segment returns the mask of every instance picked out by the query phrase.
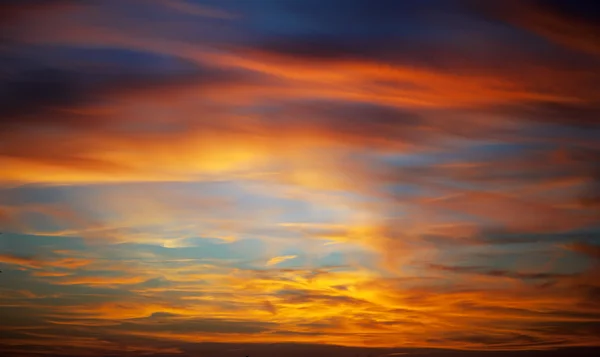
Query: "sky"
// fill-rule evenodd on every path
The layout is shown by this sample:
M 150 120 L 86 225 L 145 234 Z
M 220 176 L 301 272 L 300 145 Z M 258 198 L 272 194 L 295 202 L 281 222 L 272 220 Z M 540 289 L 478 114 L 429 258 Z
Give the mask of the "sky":
M 0 2 L 0 352 L 5 356 L 315 356 L 492 356 L 499 357 L 589 355 L 600 352 L 600 31 L 600 3 L 580 0 L 87 0 L 12 0 Z

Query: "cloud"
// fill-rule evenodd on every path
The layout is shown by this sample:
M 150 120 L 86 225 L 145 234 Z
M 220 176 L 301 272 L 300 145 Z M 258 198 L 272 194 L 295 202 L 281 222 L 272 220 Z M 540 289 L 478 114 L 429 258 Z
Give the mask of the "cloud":
M 459 193 L 451 197 L 433 200 L 424 204 L 430 206 L 459 211 L 493 220 L 503 225 L 509 230 L 542 232 L 547 231 L 566 231 L 591 225 L 595 222 L 592 216 L 583 216 L 553 207 L 525 201 L 515 197 L 481 192 L 468 192 L 466 193 Z
M 574 276 L 570 274 L 550 273 L 536 273 L 514 272 L 498 269 L 486 269 L 482 267 L 464 266 L 449 266 L 434 264 L 429 265 L 432 269 L 451 272 L 461 274 L 479 274 L 491 277 L 505 278 L 527 280 L 549 280 L 566 278 Z
M 264 309 L 274 315 L 278 314 L 277 313 L 277 307 L 271 303 L 272 302 L 266 300 L 266 301 L 263 302 L 263 305 Z
M 579 243 L 575 243 L 564 246 L 568 249 L 588 256 L 594 259 L 600 259 L 600 247 L 599 245 L 581 242 L 577 242 Z
M 20 21 L 21 19 L 29 14 L 35 13 L 54 12 L 64 10 L 65 7 L 74 5 L 76 2 L 69 0 L 53 0 L 49 1 L 41 0 L 30 0 L 20 1 L 8 0 L 2 2 L 0 5 L 0 11 L 2 15 L 0 18 L 0 26 Z
M 41 269 L 47 267 L 65 269 L 76 269 L 90 264 L 93 262 L 89 259 L 71 258 L 62 258 L 52 259 L 37 257 L 26 257 L 10 254 L 0 254 L 0 261 L 8 264 L 21 266 L 33 269 Z
M 122 97 L 132 93 L 142 94 L 158 90 L 162 91 L 197 86 L 214 81 L 240 79 L 217 69 L 206 70 L 191 62 L 174 56 L 170 57 L 140 51 L 112 49 L 62 49 L 62 51 L 72 51 L 72 56 L 75 60 L 65 60 L 60 49 L 50 49 L 49 63 L 40 63 L 15 55 L 9 57 L 6 61 L 11 68 L 6 77 L 1 89 L 3 94 L 0 104 L 4 125 L 16 124 L 11 121 L 17 120 L 48 121 L 45 123 L 60 126 L 74 127 L 90 125 L 92 129 L 105 123 L 97 122 L 97 114 L 109 119 L 103 112 L 101 105 L 95 114 L 93 108 L 86 110 L 86 104 L 96 102 L 107 97 Z M 108 105 L 106 113 L 111 114 L 113 108 Z M 56 53 L 56 59 L 52 59 L 52 53 Z
M 598 61 L 589 29 L 595 29 L 592 10 L 577 15 L 576 4 L 528 2 L 495 5 L 503 10 L 493 14 L 459 1 L 338 1 L 326 5 L 313 0 L 274 2 L 219 2 L 218 8 L 192 1 L 132 0 L 43 5 L 2 5 L 15 17 L 3 19 L 2 67 L 0 95 L 0 214 L 3 282 L 1 314 L 8 316 L 0 349 L 18 354 L 61 353 L 68 348 L 74 354 L 204 354 L 283 355 L 379 353 L 434 354 L 438 352 L 383 348 L 393 346 L 463 350 L 525 350 L 596 345 L 598 320 L 597 209 L 598 186 Z M 297 268 L 276 268 L 291 259 Z
M 0 258 L 5 263 L 25 266 L 28 267 L 36 268 L 40 266 L 40 263 L 35 260 L 31 258 L 21 257 L 4 254 L 0 257 Z
M 185 0 L 166 1 L 164 0 L 153 0 L 157 3 L 168 9 L 176 10 L 182 13 L 196 16 L 219 19 L 234 19 L 238 17 L 236 14 L 232 13 L 212 7 L 193 3 Z
M 266 264 L 268 266 L 276 265 L 285 261 L 297 258 L 297 256 L 295 255 L 288 255 L 286 256 L 282 256 L 274 257 L 268 260 Z
M 599 43 L 594 35 L 599 29 L 596 21 L 600 18 L 600 10 L 597 5 L 584 1 L 558 1 L 545 2 L 533 1 L 513 2 L 498 13 L 505 18 L 514 23 L 564 46 L 595 55 L 600 55 Z
M 113 277 L 89 276 L 87 277 L 69 277 L 63 278 L 55 282 L 55 284 L 62 285 L 74 285 L 78 284 L 95 286 L 96 285 L 104 285 L 108 286 L 121 285 L 128 285 L 135 284 L 143 282 L 147 280 L 145 277 Z
M 539 57 L 532 61 L 532 69 L 515 74 L 494 72 L 493 68 L 472 72 L 456 68 L 454 62 L 442 65 L 429 65 L 419 57 L 415 59 L 387 58 L 376 51 L 361 48 L 327 60 L 318 55 L 299 62 L 297 54 L 275 45 L 263 47 L 238 46 L 229 51 L 213 52 L 201 50 L 192 53 L 186 43 L 172 41 L 165 49 L 156 40 L 154 48 L 141 38 L 134 38 L 124 46 L 122 41 L 105 36 L 102 46 L 116 46 L 111 50 L 82 50 L 49 59 L 27 66 L 19 55 L 15 60 L 21 68 L 9 78 L 4 111 L 21 118 L 4 122 L 12 129 L 3 153 L 5 165 L 16 168 L 6 175 L 7 180 L 32 181 L 36 170 L 44 170 L 48 174 L 35 179 L 56 182 L 89 182 L 123 180 L 193 180 L 206 173 L 229 172 L 239 167 L 264 165 L 273 151 L 282 153 L 282 160 L 297 147 L 350 144 L 356 149 L 375 147 L 402 151 L 427 148 L 462 135 L 470 128 L 471 136 L 483 138 L 497 135 L 497 128 L 467 119 L 467 125 L 447 125 L 436 119 L 452 108 L 460 117 L 464 108 L 474 108 L 488 116 L 509 116 L 517 113 L 520 118 L 548 122 L 553 117 L 566 125 L 565 116 L 581 118 L 581 122 L 592 126 L 595 111 L 594 94 L 586 90 L 574 92 L 575 88 L 584 88 L 589 76 L 550 64 L 548 71 L 564 80 L 563 91 L 550 83 L 546 88 L 542 81 L 548 74 L 539 72 Z M 179 103 L 175 121 L 155 114 L 143 123 L 125 114 L 131 111 L 172 112 L 174 103 Z M 348 8 L 350 12 L 372 11 L 389 24 L 389 17 L 358 1 Z M 319 22 L 341 32 L 335 23 L 346 17 L 328 13 Z M 420 6 L 387 4 L 395 11 L 424 14 Z M 252 106 L 246 111 L 261 113 L 241 118 L 228 109 L 238 105 Z M 41 134 L 30 127 L 42 123 L 58 130 Z M 303 53 L 303 39 L 281 41 Z M 63 69 L 58 65 L 66 56 L 81 62 Z M 19 144 L 34 135 L 36 145 L 26 148 Z M 294 4 L 300 8 L 312 14 L 312 5 Z M 421 51 L 410 42 L 408 54 Z M 119 155 L 106 155 L 107 148 L 115 148 Z M 238 120 L 244 120 L 245 133 L 239 131 Z M 345 42 L 334 36 L 330 41 L 338 45 Z M 60 39 L 61 33 L 42 31 Z M 70 34 L 84 32 L 80 29 L 65 31 Z M 327 43 L 316 48 L 332 49 Z M 473 63 L 486 62 L 475 56 Z M 162 104 L 165 97 L 175 99 Z M 61 26 L 86 26 L 66 23 Z M 203 97 L 200 103 L 190 99 Z M 264 111 L 272 118 L 265 120 Z M 149 167 L 144 162 L 157 162 Z M 369 26 L 360 29 L 369 32 Z

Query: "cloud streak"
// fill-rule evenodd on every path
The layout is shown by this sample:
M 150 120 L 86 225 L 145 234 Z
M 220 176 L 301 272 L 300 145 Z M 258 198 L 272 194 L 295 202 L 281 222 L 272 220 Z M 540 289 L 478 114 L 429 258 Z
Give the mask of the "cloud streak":
M 295 255 L 289 255 L 285 256 L 280 256 L 271 258 L 267 261 L 266 266 L 270 266 L 277 265 L 283 262 L 291 260 L 297 258 L 297 256 Z

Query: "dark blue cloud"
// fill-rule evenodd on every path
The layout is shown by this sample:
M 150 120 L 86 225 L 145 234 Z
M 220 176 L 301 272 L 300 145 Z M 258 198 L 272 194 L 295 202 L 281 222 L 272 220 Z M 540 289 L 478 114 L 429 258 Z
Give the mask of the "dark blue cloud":
M 226 81 L 239 81 L 244 75 L 211 69 L 207 69 L 180 58 L 150 53 L 119 49 L 93 49 L 49 47 L 38 50 L 51 52 L 43 55 L 43 62 L 16 55 L 3 61 L 6 65 L 0 88 L 0 112 L 3 117 L 2 124 L 9 124 L 19 125 L 31 121 L 38 124 L 49 121 L 53 124 L 75 126 L 101 126 L 105 123 L 88 118 L 64 114 L 51 116 L 52 110 L 70 108 L 96 101 L 107 95 L 132 91 L 146 91 L 154 89 L 165 89 L 173 86 L 198 85 Z

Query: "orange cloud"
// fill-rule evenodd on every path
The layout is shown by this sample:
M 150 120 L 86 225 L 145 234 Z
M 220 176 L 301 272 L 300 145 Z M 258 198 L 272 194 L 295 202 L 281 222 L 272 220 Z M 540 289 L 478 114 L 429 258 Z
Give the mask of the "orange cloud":
M 72 258 L 56 259 L 48 259 L 33 257 L 25 257 L 9 254 L 0 254 L 0 262 L 17 265 L 33 269 L 39 269 L 47 267 L 66 269 L 76 269 L 90 264 L 94 261 L 87 259 Z
M 313 58 L 297 58 L 280 52 L 239 47 L 217 52 L 179 42 L 155 41 L 106 28 L 89 28 L 83 23 L 59 23 L 51 17 L 22 35 L 39 41 L 89 45 L 95 41 L 100 45 L 124 47 L 183 57 L 213 72 L 232 70 L 233 75 L 206 85 L 200 81 L 175 79 L 156 86 L 136 86 L 126 90 L 119 85 L 101 90 L 98 99 L 111 99 L 120 103 L 113 111 L 96 113 L 99 119 L 84 123 L 80 121 L 76 136 L 70 132 L 38 133 L 14 131 L 5 139 L 6 153 L 0 156 L 0 166 L 12 168 L 2 173 L 3 181 L 59 183 L 188 180 L 206 179 L 215 175 L 262 174 L 275 161 L 292 159 L 292 153 L 327 146 L 352 146 L 358 149 L 376 147 L 402 153 L 430 145 L 452 135 L 447 131 L 457 126 L 454 120 L 450 126 L 437 119 L 451 109 L 457 111 L 476 108 L 485 111 L 485 122 L 505 122 L 507 114 L 497 113 L 497 105 L 542 105 L 548 102 L 575 106 L 588 104 L 599 98 L 586 87 L 590 74 L 534 63 L 518 68 L 517 74 L 492 71 L 444 70 L 424 66 L 356 58 L 320 60 Z M 233 115 L 222 109 L 241 104 L 264 104 L 281 103 L 287 108 L 292 101 L 313 100 L 369 103 L 397 109 L 416 111 L 425 118 L 411 126 L 400 125 L 402 118 L 387 123 L 365 120 L 352 127 L 353 120 L 341 120 L 328 125 L 325 116 L 332 113 L 318 113 L 306 106 L 280 113 L 287 120 L 264 120 L 264 116 Z M 133 124 L 138 121 L 125 114 L 130 111 L 157 112 L 177 110 L 173 119 L 154 115 L 152 121 L 183 125 L 186 131 L 145 134 L 114 130 L 111 125 L 125 122 Z M 65 112 L 45 114 L 50 124 L 69 120 Z M 86 105 L 78 104 L 60 110 L 86 114 Z M 201 95 L 217 105 L 207 106 L 194 100 Z M 411 86 L 379 85 L 384 81 L 415 84 Z M 196 7 L 179 1 L 168 6 L 190 8 Z M 302 180 L 319 181 L 311 178 L 309 173 L 296 173 Z M 477 120 L 469 118 L 466 126 L 472 127 Z M 561 81 L 563 90 L 555 88 L 555 81 Z M 491 128 L 480 134 L 495 135 Z M 26 140 L 32 143 L 26 147 L 20 144 Z M 84 7 L 77 11 L 93 11 Z M 246 79 L 251 74 L 257 78 Z
M 116 285 L 124 285 L 135 284 L 140 283 L 148 279 L 144 277 L 135 276 L 131 277 L 109 277 L 91 276 L 89 277 L 69 277 L 61 279 L 55 282 L 55 284 L 64 285 L 105 285 L 109 286 Z
M 71 274 L 70 272 L 62 272 L 44 271 L 36 271 L 32 273 L 33 276 L 42 277 L 62 277 L 67 276 Z
M 586 255 L 587 255 L 595 259 L 600 259 L 600 246 L 598 245 L 586 243 L 578 242 L 580 243 L 574 243 L 566 246 L 567 249 Z
M 436 339 L 435 347 L 465 349 L 523 349 L 513 337 L 521 334 L 554 346 L 564 346 L 565 342 L 556 338 L 567 339 L 569 345 L 585 345 L 593 341 L 594 335 L 581 326 L 598 321 L 597 306 L 584 304 L 585 293 L 576 289 L 585 281 L 568 275 L 477 269 L 442 268 L 421 269 L 417 276 L 407 272 L 384 278 L 376 271 L 355 267 L 350 270 L 279 269 L 261 270 L 225 269 L 210 265 L 197 265 L 193 260 L 182 266 L 161 268 L 161 273 L 170 283 L 163 288 L 140 288 L 132 291 L 117 302 L 88 302 L 84 300 L 68 306 L 45 307 L 48 318 L 68 330 L 70 326 L 99 328 L 106 326 L 109 330 L 102 332 L 110 336 L 114 333 L 130 336 L 143 336 L 182 342 L 224 341 L 237 342 L 314 342 L 315 333 L 332 338 L 321 342 L 353 346 L 394 346 L 417 347 Z M 149 273 L 165 262 L 148 263 L 130 267 L 131 275 L 120 277 L 62 277 L 49 281 L 60 292 L 61 286 L 79 284 L 93 287 L 120 286 L 141 283 L 150 278 Z M 542 288 L 524 283 L 527 279 L 548 280 L 556 279 L 559 283 Z M 554 332 L 536 329 L 541 323 L 565 327 Z M 463 339 L 465 332 L 476 328 L 481 340 Z M 19 307 L 40 308 L 34 303 L 13 300 Z M 192 326 L 201 326 L 208 331 L 201 334 L 187 332 Z M 458 278 L 438 273 L 456 270 Z M 284 336 L 274 331 L 287 331 Z M 238 333 L 236 329 L 253 332 Z
M 9 254 L 1 254 L 0 257 L 0 261 L 4 263 L 11 264 L 13 264 L 23 266 L 31 268 L 37 268 L 41 267 L 41 262 L 40 262 L 35 259 L 31 258 L 14 256 Z
M 497 222 L 509 230 L 529 232 L 560 232 L 588 226 L 594 223 L 596 219 L 592 216 L 535 202 L 530 202 L 524 199 L 507 195 L 488 192 L 474 192 L 457 193 L 450 196 L 429 200 L 422 202 L 427 206 L 437 208 L 448 209 L 467 213 Z

